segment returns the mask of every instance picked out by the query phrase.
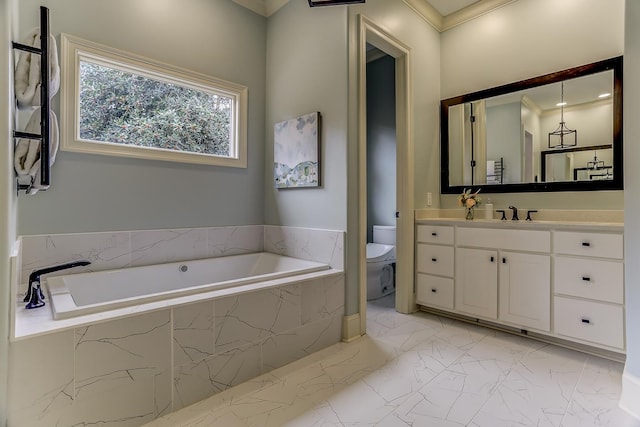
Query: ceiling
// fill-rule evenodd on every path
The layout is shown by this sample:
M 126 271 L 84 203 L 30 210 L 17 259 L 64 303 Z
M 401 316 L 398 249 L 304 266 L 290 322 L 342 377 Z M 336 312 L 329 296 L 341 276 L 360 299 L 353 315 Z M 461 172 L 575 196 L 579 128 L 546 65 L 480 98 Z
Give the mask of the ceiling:
M 401 0 L 416 12 L 435 28 L 439 31 L 445 31 L 471 19 L 517 0 Z M 267 17 L 274 13 L 291 0 L 233 0 L 234 2 L 250 9 L 257 13 Z

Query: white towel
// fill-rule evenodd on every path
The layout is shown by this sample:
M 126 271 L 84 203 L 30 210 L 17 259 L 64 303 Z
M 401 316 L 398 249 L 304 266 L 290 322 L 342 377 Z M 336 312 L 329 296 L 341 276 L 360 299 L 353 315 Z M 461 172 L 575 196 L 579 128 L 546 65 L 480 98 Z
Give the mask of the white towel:
M 486 170 L 487 168 L 487 176 L 491 176 L 495 175 L 495 161 L 491 160 L 488 160 Z
M 19 108 L 35 107 L 41 105 L 40 93 L 41 84 L 40 79 L 41 59 L 40 55 L 22 51 L 20 51 L 18 60 L 15 71 L 15 92 Z M 57 45 L 54 37 L 50 34 L 49 39 L 49 67 L 50 71 L 49 96 L 51 98 L 58 92 L 60 85 L 60 70 L 57 51 Z M 40 48 L 41 44 L 40 35 L 40 28 L 33 29 L 22 43 L 33 47 Z
M 17 142 L 14 153 L 14 166 L 16 171 L 19 184 L 32 186 L 29 193 L 34 195 L 40 189 L 45 189 L 49 186 L 42 186 L 41 181 L 40 167 L 41 163 L 40 156 L 40 141 L 20 138 Z M 59 143 L 59 131 L 56 114 L 51 109 L 50 114 L 50 125 L 49 140 L 50 144 L 49 157 L 49 164 L 52 165 L 55 161 Z M 40 107 L 34 111 L 29 120 L 26 127 L 25 132 L 40 134 Z

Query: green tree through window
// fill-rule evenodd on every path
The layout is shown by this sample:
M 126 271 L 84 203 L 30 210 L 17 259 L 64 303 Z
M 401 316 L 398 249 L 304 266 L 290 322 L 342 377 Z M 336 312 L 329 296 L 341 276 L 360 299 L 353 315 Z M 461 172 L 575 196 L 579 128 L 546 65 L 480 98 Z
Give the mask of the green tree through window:
M 81 139 L 206 154 L 229 157 L 232 132 L 233 99 L 223 95 L 157 80 L 83 60 L 80 64 L 80 109 L 79 126 Z

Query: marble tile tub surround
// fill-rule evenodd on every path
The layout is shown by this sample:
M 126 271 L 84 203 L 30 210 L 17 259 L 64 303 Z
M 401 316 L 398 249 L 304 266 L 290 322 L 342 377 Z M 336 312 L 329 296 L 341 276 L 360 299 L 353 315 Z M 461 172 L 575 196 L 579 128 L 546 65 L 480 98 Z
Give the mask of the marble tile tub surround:
M 576 223 L 591 223 L 620 224 L 624 223 L 624 210 L 594 210 L 538 209 L 538 213 L 533 213 L 534 222 L 553 222 Z M 457 209 L 420 209 L 415 211 L 415 220 L 439 219 L 457 219 L 464 220 L 465 211 L 462 207 Z M 511 220 L 511 213 L 506 207 L 494 206 L 494 221 L 500 219 L 500 214 L 496 213 L 495 209 L 506 209 L 507 219 Z M 518 207 L 520 221 L 525 220 L 527 209 L 537 209 L 533 207 Z M 476 220 L 484 220 L 484 206 L 480 205 L 476 211 Z
M 9 413 L 9 427 L 97 425 L 138 426 L 193 403 L 339 342 L 344 311 L 344 275 L 340 274 L 227 297 L 197 302 L 12 342 L 10 346 Z
M 24 294 L 30 272 L 36 269 L 80 259 L 92 261 L 91 265 L 51 274 L 60 275 L 91 271 L 96 271 L 241 254 L 264 251 L 330 264 L 335 269 L 344 270 L 344 232 L 338 231 L 276 226 L 251 225 L 245 226 L 104 232 L 21 236 L 21 259 L 18 294 Z

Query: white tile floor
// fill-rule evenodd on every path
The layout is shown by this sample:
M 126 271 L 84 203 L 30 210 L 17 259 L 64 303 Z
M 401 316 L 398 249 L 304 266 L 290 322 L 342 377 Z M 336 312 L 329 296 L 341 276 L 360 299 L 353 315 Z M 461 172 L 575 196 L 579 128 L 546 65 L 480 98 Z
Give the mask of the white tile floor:
M 585 427 L 589 426 L 640 427 L 639 423 L 617 407 L 623 366 L 617 363 L 528 339 L 424 313 L 401 315 L 392 309 L 392 296 L 370 303 L 368 307 L 368 335 L 349 344 L 341 343 L 148 424 L 155 427 L 186 426 L 315 426 L 429 426 L 440 427 L 565 426 Z

